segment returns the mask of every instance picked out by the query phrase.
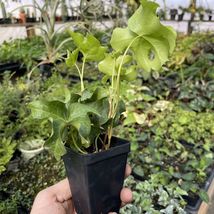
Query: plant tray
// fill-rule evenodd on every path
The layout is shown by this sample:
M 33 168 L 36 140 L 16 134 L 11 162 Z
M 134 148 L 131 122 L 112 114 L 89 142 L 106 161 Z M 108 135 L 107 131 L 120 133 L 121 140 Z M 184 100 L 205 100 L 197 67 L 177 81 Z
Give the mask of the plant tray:
M 200 197 L 192 198 L 188 197 L 186 198 L 188 205 L 187 203 L 186 209 L 185 209 L 188 214 L 205 214 L 207 209 L 208 209 L 209 204 L 206 203 L 201 200 Z M 211 198 L 214 192 L 214 171 L 213 169 L 209 177 L 204 186 L 205 192 L 206 190 L 208 194 L 211 200 Z

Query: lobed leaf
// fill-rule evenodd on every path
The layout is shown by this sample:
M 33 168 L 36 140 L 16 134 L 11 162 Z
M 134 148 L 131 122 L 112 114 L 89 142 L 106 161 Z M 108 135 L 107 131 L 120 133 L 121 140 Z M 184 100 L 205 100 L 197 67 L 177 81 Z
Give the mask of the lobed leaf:
M 67 53 L 66 64 L 68 67 L 73 67 L 76 63 L 78 56 L 79 50 L 77 49 L 76 49 L 71 53 L 68 49 Z
M 111 40 L 111 45 L 115 51 L 120 52 L 125 50 L 130 45 L 133 52 L 134 57 L 139 67 L 143 68 L 146 72 L 150 72 L 152 70 L 160 70 L 161 66 L 167 61 L 175 46 L 176 33 L 171 27 L 167 27 L 161 24 L 159 19 L 155 13 L 159 5 L 154 2 L 149 1 L 145 0 L 141 0 L 141 5 L 128 21 L 128 27 L 124 29 L 120 28 L 116 28 L 113 32 Z
M 47 119 L 51 118 L 64 121 L 67 119 L 67 110 L 65 105 L 66 104 L 59 101 L 49 101 L 42 100 L 38 101 L 35 101 L 30 103 L 29 106 L 30 107 L 33 118 L 38 119 Z
M 49 147 L 54 154 L 56 159 L 59 160 L 61 156 L 63 156 L 66 152 L 66 150 L 64 146 L 63 140 L 62 138 L 64 129 L 66 125 L 65 123 L 59 120 L 52 120 L 52 133 L 49 139 L 45 142 L 45 146 Z

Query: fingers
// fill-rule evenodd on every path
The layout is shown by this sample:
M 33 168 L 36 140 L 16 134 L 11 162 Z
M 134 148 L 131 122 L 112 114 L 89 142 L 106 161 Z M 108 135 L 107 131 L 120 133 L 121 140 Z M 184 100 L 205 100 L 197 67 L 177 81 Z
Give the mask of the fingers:
M 123 188 L 121 191 L 120 197 L 122 202 L 121 203 L 121 207 L 125 206 L 126 204 L 131 203 L 132 199 L 132 192 L 131 190 L 127 188 Z M 108 214 L 118 214 L 115 212 L 111 212 Z
M 72 214 L 74 214 L 75 213 L 74 208 L 73 202 L 70 198 L 70 200 L 65 201 L 62 203 L 62 207 L 63 206 L 65 210 L 70 210 Z
M 56 196 L 56 200 L 59 202 L 63 203 L 63 202 L 68 200 L 72 198 L 72 194 L 71 193 L 69 184 L 68 179 L 65 179 L 52 186 L 48 188 L 47 187 L 48 192 L 52 194 L 54 196 Z
M 130 175 L 132 170 L 131 169 L 130 165 L 128 163 L 126 166 L 125 174 L 125 178 L 129 176 Z
M 121 191 L 120 196 L 122 203 L 121 207 L 122 206 L 125 206 L 126 204 L 131 202 L 133 197 L 132 196 L 132 191 L 131 190 L 127 188 L 123 188 Z

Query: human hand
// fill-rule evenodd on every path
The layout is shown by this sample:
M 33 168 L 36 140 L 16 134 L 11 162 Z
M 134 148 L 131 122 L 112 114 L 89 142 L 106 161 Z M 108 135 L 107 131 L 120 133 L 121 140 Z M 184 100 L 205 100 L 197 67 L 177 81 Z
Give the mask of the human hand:
M 33 206 L 31 212 L 31 214 L 45 214 L 49 213 L 54 214 L 74 214 L 76 213 L 74 207 L 72 199 L 72 195 L 70 189 L 68 179 L 64 179 L 58 183 L 43 190 L 39 192 L 34 201 Z M 122 206 L 123 206 L 132 201 L 132 194 L 131 190 L 127 188 L 123 188 L 121 191 L 120 196 L 122 202 Z M 128 164 L 126 167 L 125 177 L 129 176 L 131 172 L 131 168 Z M 116 214 L 114 213 L 108 213 L 111 214 Z

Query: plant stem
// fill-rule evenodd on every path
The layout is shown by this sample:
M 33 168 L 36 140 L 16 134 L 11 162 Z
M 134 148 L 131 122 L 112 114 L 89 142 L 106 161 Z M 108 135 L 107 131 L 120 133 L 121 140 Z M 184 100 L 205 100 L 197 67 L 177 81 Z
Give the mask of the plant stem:
M 79 148 L 75 141 L 76 140 L 72 137 L 74 136 L 71 136 L 72 138 L 73 143 L 76 149 L 80 152 L 84 154 L 88 154 L 86 152 Z
M 83 61 L 82 68 L 80 76 L 81 84 L 81 92 L 85 91 L 84 90 L 84 84 L 83 79 L 84 75 L 84 71 L 86 59 L 85 55 L 83 58 Z
M 114 87 L 114 74 L 112 80 L 113 92 L 109 102 L 110 104 L 109 118 L 111 118 L 113 119 L 116 115 L 119 102 L 120 86 L 120 77 L 123 64 L 125 57 L 127 54 L 130 48 L 133 44 L 141 35 L 135 37 L 130 43 L 126 49 L 122 57 L 122 59 L 118 69 L 116 80 L 116 84 Z M 110 125 L 108 127 L 108 143 L 106 148 L 109 149 L 110 147 L 111 139 L 113 131 L 113 120 Z
M 75 66 L 79 74 L 79 76 L 81 76 L 81 72 L 78 66 L 77 65 L 76 63 Z
M 116 114 L 116 113 L 119 101 L 120 87 L 120 78 L 122 67 L 125 57 L 127 54 L 130 48 L 136 40 L 140 37 L 142 36 L 140 35 L 136 37 L 130 42 L 130 43 L 126 49 L 122 57 L 121 64 L 120 62 L 119 68 L 117 74 L 117 80 L 115 92 L 116 96 L 113 96 L 117 98 L 115 100 L 114 98 L 114 103 L 112 104 L 116 105 L 112 107 L 114 107 L 113 118 Z

